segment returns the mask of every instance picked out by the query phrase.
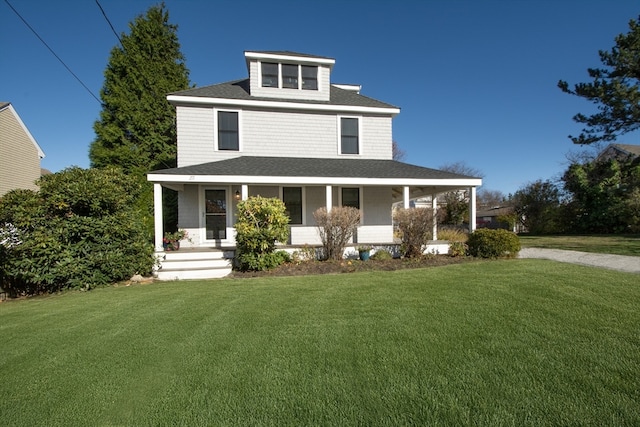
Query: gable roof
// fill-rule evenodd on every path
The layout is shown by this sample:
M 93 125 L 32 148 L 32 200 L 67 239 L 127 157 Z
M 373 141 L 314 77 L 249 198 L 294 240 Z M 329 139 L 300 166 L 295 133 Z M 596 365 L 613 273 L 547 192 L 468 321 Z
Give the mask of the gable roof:
M 611 144 L 621 151 L 634 156 L 640 156 L 640 145 L 622 144 Z
M 15 110 L 10 102 L 0 102 L 0 112 L 7 110 L 14 116 L 14 118 L 23 131 L 26 136 L 36 149 L 39 157 L 41 159 L 45 157 L 45 153 L 44 152 L 34 138 L 31 133 Z
M 149 181 L 167 182 L 171 181 L 194 182 L 213 182 L 256 183 L 337 184 L 347 182 L 365 184 L 407 185 L 411 182 L 419 182 L 424 185 L 480 185 L 482 179 L 390 160 L 362 159 L 340 159 L 243 156 L 220 161 L 150 172 L 148 176 Z
M 597 161 L 609 160 L 614 158 L 619 160 L 623 158 L 633 158 L 640 157 L 640 145 L 622 144 L 613 143 L 613 144 L 608 145 L 605 149 L 600 152 L 596 158 Z
M 217 99 L 229 99 L 241 101 L 251 101 L 272 102 L 296 104 L 322 105 L 329 106 L 352 106 L 370 108 L 395 109 L 395 114 L 399 113 L 399 108 L 390 104 L 367 97 L 353 91 L 339 88 L 332 84 L 330 87 L 330 101 L 304 100 L 293 100 L 285 98 L 271 98 L 251 96 L 249 88 L 249 78 L 238 80 L 170 93 L 167 97 L 169 101 L 180 102 L 180 101 L 189 102 L 183 97 L 204 98 L 211 99 L 212 102 Z

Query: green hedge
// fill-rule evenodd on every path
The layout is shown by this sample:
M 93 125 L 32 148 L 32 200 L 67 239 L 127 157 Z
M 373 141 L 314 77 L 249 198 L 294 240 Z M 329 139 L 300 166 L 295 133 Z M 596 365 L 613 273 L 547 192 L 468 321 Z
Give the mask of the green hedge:
M 467 244 L 469 254 L 475 257 L 486 258 L 512 257 L 516 257 L 521 248 L 520 242 L 518 237 L 515 233 L 501 229 L 479 229 L 470 234 Z
M 52 292 L 69 288 L 81 288 L 86 289 L 127 279 L 136 274 L 150 274 L 154 263 L 153 246 L 136 206 L 136 201 L 141 189 L 139 182 L 116 169 L 83 169 L 75 167 L 40 179 L 40 191 L 14 190 L 4 195 L 0 200 L 0 236 L 10 235 L 10 239 L 0 237 L 0 282 L 2 287 L 13 295 L 23 295 Z

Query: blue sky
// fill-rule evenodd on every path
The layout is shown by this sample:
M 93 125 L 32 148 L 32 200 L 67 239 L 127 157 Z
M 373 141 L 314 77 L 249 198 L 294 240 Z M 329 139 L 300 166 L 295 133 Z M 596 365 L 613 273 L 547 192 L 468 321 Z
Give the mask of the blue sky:
M 193 84 L 201 86 L 247 77 L 244 50 L 289 50 L 336 58 L 332 82 L 361 84 L 363 94 L 400 107 L 402 112 L 394 119 L 393 136 L 405 153 L 407 163 L 436 168 L 461 161 L 484 174 L 484 188 L 510 194 L 535 179 L 555 179 L 567 166 L 567 153 L 580 151 L 566 136 L 579 134 L 581 127 L 572 121 L 574 113 L 595 111 L 587 101 L 564 94 L 555 86 L 560 78 L 572 83 L 589 81 L 586 68 L 601 66 L 597 50 L 610 50 L 617 34 L 628 32 L 628 21 L 640 16 L 640 0 L 467 0 L 324 1 L 165 0 L 171 22 L 179 26 L 178 35 Z M 93 123 L 99 117 L 100 105 L 33 34 L 3 0 L 0 4 L 0 74 L 0 101 L 10 101 L 47 156 L 41 166 L 55 172 L 71 166 L 89 167 L 88 148 L 94 138 Z M 7 0 L 97 97 L 111 50 L 118 42 L 94 0 Z M 98 0 L 118 33 L 128 32 L 128 23 L 158 1 L 146 0 Z M 624 135 L 619 142 L 640 145 L 640 133 Z

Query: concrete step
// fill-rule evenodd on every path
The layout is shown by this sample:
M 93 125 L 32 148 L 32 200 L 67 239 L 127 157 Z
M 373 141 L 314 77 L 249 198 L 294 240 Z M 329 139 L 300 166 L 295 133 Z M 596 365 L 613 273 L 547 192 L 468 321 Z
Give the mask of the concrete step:
M 233 262 L 233 251 L 211 250 L 198 251 L 196 250 L 180 250 L 175 251 L 159 253 L 159 267 L 155 274 L 158 280 L 166 280 L 199 279 L 218 278 L 225 277 L 231 273 Z

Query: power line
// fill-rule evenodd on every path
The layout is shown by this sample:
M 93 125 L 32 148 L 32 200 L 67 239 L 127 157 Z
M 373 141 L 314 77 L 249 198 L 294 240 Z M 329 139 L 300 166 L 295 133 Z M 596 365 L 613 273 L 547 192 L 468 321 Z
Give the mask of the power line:
M 105 19 L 109 25 L 112 31 L 120 43 L 124 50 L 124 47 L 122 41 L 117 33 L 114 28 L 111 22 L 107 16 L 103 8 L 100 4 L 98 0 L 95 0 Z
M 5 2 L 22 21 L 34 34 L 47 48 L 55 57 L 69 72 L 85 89 L 99 104 L 103 104 L 100 100 L 84 83 L 56 53 L 19 13 L 9 2 L 8 0 L 4 0 Z

